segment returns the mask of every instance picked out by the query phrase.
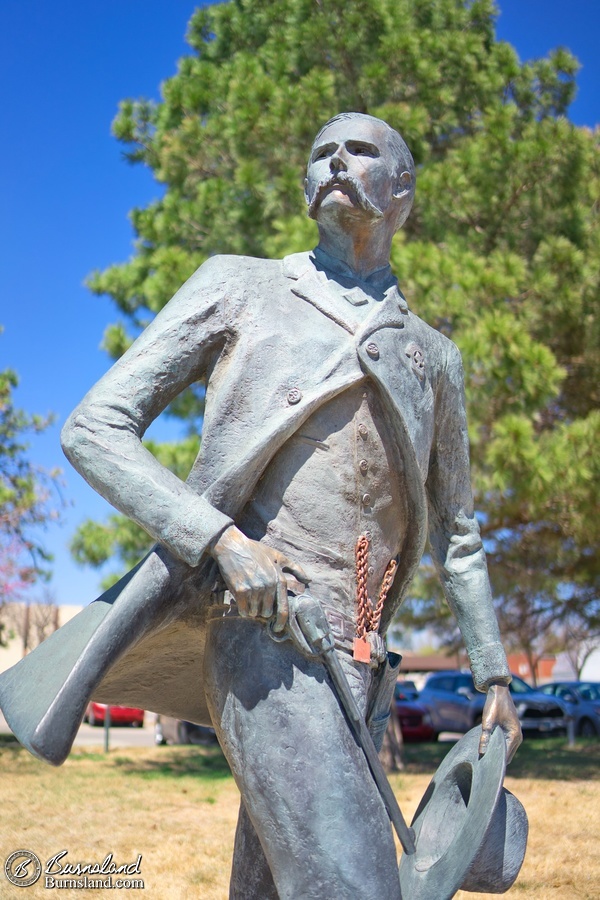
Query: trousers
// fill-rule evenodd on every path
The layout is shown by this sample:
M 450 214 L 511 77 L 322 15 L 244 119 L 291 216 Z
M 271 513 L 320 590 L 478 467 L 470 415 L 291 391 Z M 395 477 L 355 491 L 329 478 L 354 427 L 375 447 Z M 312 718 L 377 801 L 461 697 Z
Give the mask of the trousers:
M 396 852 L 389 820 L 364 756 L 351 731 L 321 661 L 307 658 L 289 642 L 277 643 L 270 638 L 264 626 L 251 619 L 232 617 L 212 620 L 209 627 L 205 660 L 205 687 L 214 727 L 241 793 L 241 807 L 236 834 L 230 891 L 232 900 L 400 900 Z M 372 676 L 370 668 L 340 651 L 340 658 L 359 708 L 366 711 Z

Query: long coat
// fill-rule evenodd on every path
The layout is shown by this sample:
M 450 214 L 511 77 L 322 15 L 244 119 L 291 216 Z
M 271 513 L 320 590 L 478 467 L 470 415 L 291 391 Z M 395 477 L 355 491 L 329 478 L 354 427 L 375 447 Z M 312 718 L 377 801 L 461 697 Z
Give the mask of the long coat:
M 188 281 L 127 352 L 81 402 L 62 431 L 65 454 L 86 479 L 116 507 L 139 523 L 159 542 L 142 563 L 0 679 L 0 706 L 18 737 L 32 752 L 58 765 L 67 755 L 90 697 L 106 702 L 134 705 L 199 723 L 209 721 L 201 677 L 207 614 L 218 571 L 206 548 L 241 512 L 271 457 L 319 406 L 367 376 L 377 385 L 404 464 L 408 506 L 408 529 L 379 629 L 384 633 L 403 598 L 425 548 L 428 526 L 431 550 L 447 598 L 462 631 L 477 686 L 509 675 L 493 610 L 483 549 L 472 505 L 461 358 L 454 344 L 410 312 L 398 289 L 389 290 L 358 327 L 349 319 L 347 302 L 318 275 L 312 254 L 297 254 L 280 261 L 220 256 L 207 261 Z M 147 426 L 182 390 L 204 376 L 208 384 L 201 451 L 185 484 L 157 463 L 140 443 Z

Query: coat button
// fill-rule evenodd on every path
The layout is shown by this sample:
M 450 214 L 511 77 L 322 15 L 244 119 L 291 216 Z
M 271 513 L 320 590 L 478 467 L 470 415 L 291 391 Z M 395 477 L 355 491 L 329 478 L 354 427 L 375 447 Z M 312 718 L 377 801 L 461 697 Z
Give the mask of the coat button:
M 364 459 L 361 459 L 359 463 L 359 468 L 360 472 L 364 475 L 367 473 L 368 469 L 368 461 Z
M 297 388 L 293 388 L 288 391 L 287 400 L 290 405 L 294 405 L 300 402 L 302 395 L 301 391 Z
M 361 423 L 358 427 L 358 433 L 362 438 L 366 438 L 368 434 L 368 430 L 367 426 Z
M 368 355 L 371 359 L 375 360 L 379 359 L 380 354 L 379 349 L 377 344 L 373 342 L 369 342 L 366 346 L 366 351 Z
M 365 507 L 367 507 L 371 506 L 371 503 L 372 499 L 370 494 L 369 493 L 365 493 L 362 497 L 362 502 Z

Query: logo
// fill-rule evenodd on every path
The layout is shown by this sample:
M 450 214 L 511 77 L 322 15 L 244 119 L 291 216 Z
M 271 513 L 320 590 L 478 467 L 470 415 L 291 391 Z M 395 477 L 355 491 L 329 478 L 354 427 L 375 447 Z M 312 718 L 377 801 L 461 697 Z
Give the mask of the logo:
M 42 866 L 40 860 L 36 854 L 28 850 L 21 849 L 14 852 L 6 859 L 4 868 L 7 879 L 14 885 L 21 887 L 27 887 L 33 885 L 40 877 L 42 870 Z

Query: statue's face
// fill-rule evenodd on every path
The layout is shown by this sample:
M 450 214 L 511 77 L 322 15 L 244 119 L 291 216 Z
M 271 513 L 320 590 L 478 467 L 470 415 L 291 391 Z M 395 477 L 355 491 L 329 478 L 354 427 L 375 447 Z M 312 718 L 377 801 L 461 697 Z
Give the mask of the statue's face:
M 388 143 L 387 130 L 383 124 L 357 119 L 348 119 L 332 123 L 322 134 L 312 150 L 305 183 L 305 193 L 309 208 L 309 215 L 321 222 L 345 210 L 349 212 L 353 210 L 367 218 L 380 218 L 386 215 L 394 202 L 394 177 L 396 161 Z

